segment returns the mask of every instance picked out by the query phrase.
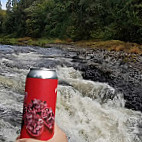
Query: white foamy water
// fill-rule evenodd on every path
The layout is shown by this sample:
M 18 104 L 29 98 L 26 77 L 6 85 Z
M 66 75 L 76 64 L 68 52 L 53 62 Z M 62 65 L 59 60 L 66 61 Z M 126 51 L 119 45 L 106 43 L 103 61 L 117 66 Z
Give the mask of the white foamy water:
M 115 89 L 110 86 L 106 83 L 95 82 L 86 80 L 83 79 L 81 72 L 77 71 L 71 67 L 62 67 L 58 66 L 57 69 L 56 68 L 59 78 L 56 115 L 56 121 L 59 126 L 64 130 L 67 135 L 70 142 L 142 142 L 142 134 L 140 126 L 142 127 L 142 113 L 124 108 L 125 102 L 123 98 L 123 94 L 118 94 Z M 0 141 L 5 142 L 11 142 L 15 140 L 18 134 L 17 132 L 20 128 L 21 117 L 23 104 L 24 84 L 25 75 L 27 74 L 28 70 L 26 69 L 17 69 L 17 63 L 14 68 L 10 68 L 4 63 L 15 64 L 16 63 L 8 59 L 4 59 L 1 62 L 1 70 L 3 67 L 4 71 L 0 76 Z M 26 55 L 28 55 L 29 65 L 34 66 L 35 62 L 41 58 L 41 55 L 34 53 L 30 53 Z M 19 64 L 26 65 L 28 61 L 25 57 L 25 54 L 21 53 L 22 54 L 14 55 L 14 61 L 19 60 Z
M 59 79 L 63 80 L 69 83 L 72 86 L 65 86 L 59 85 L 58 90 L 57 112 L 56 116 L 57 123 L 66 131 L 68 136 L 70 137 L 69 141 L 72 142 L 142 142 L 142 139 L 136 134 L 139 134 L 138 124 L 142 118 L 142 114 L 139 112 L 137 112 L 124 108 L 124 104 L 125 102 L 121 94 L 115 94 L 115 90 L 107 84 L 96 82 L 89 81 L 81 79 L 81 74 L 77 71 L 72 68 L 59 68 L 58 71 Z M 104 96 L 108 94 L 110 96 L 114 95 L 113 100 L 110 99 Z M 77 76 L 74 77 L 75 71 Z

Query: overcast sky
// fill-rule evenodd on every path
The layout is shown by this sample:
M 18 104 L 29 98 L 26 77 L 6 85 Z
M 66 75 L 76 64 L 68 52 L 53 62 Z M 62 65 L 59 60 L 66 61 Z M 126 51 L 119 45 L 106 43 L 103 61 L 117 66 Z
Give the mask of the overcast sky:
M 1 0 L 2 5 L 2 9 L 6 9 L 6 4 L 7 0 Z

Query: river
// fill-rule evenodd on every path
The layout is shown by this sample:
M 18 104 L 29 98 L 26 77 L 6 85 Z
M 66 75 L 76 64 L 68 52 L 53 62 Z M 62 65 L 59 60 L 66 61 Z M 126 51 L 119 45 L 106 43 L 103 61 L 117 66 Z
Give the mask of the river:
M 125 107 L 126 99 L 125 101 L 123 91 L 116 91 L 117 89 L 112 86 L 107 82 L 96 81 L 85 79 L 83 75 L 83 71 L 76 68 L 81 65 L 74 58 L 78 56 L 78 52 L 61 48 L 54 47 L 50 48 L 45 48 L 25 46 L 20 46 L 0 45 L 0 58 L 1 56 L 0 65 L 0 142 L 13 142 L 19 134 L 20 130 L 22 115 L 24 93 L 25 79 L 28 72 L 31 67 L 42 67 L 56 69 L 59 78 L 58 93 L 57 97 L 56 120 L 57 124 L 64 130 L 67 135 L 69 142 L 142 142 L 142 113 Z M 81 63 L 84 64 L 82 58 Z

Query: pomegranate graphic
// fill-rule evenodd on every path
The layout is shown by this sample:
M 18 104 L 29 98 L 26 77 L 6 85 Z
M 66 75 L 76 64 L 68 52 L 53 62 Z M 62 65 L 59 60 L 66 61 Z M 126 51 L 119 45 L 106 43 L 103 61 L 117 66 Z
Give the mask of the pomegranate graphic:
M 49 130 L 53 129 L 54 123 L 55 117 L 54 119 L 54 114 L 51 108 L 47 106 L 47 102 L 45 101 L 43 101 L 36 99 L 32 100 L 28 105 L 25 103 L 24 108 L 24 113 L 23 117 L 25 125 L 26 125 L 26 129 L 30 135 L 36 137 L 41 135 L 44 130 L 44 127 L 48 128 Z

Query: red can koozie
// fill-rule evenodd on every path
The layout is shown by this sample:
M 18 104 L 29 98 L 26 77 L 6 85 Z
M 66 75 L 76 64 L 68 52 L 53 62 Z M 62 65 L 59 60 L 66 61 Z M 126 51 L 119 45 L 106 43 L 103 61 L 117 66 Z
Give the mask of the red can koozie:
M 26 82 L 25 91 L 25 95 L 23 111 L 23 116 L 21 132 L 20 138 L 32 138 L 40 140 L 48 140 L 53 137 L 54 133 L 55 112 L 56 106 L 57 88 L 57 84 L 58 82 L 55 70 L 31 69 L 27 77 Z

